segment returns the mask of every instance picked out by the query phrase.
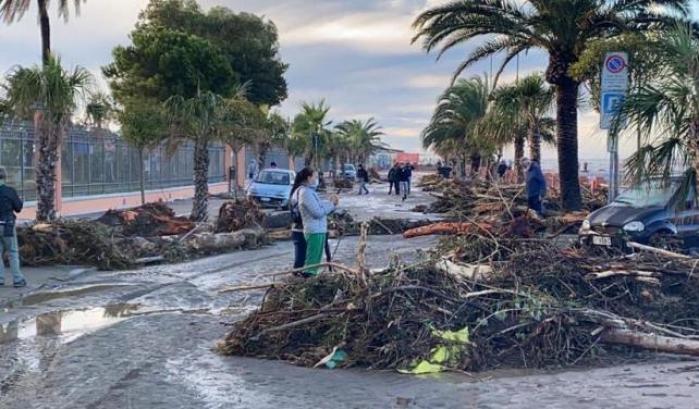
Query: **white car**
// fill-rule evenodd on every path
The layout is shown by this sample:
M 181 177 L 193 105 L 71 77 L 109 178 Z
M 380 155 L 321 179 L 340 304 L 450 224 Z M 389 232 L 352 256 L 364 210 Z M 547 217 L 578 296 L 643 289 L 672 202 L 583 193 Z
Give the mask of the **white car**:
M 296 176 L 295 172 L 287 169 L 269 168 L 261 171 L 253 182 L 249 186 L 247 192 L 247 197 L 258 202 L 264 207 L 271 207 L 284 209 L 288 208 L 291 190 Z

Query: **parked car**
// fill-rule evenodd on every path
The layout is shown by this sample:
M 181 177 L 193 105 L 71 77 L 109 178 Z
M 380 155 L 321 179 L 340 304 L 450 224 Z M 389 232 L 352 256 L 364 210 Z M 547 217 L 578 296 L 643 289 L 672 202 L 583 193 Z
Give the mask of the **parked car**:
M 610 204 L 590 214 L 579 231 L 579 236 L 582 243 L 598 246 L 617 247 L 624 247 L 627 240 L 643 244 L 664 245 L 668 240 L 675 241 L 687 248 L 696 247 L 699 243 L 699 211 L 695 189 L 691 186 L 686 197 L 680 197 L 682 191 L 687 192 L 686 188 L 682 189 L 681 180 L 675 179 L 668 183 L 663 183 L 659 180 L 654 180 L 626 190 L 622 193 Z
M 355 165 L 351 164 L 346 164 L 343 166 L 342 175 L 343 177 L 353 182 L 355 182 L 357 177 L 357 171 Z
M 247 189 L 247 197 L 257 201 L 264 207 L 270 207 L 286 209 L 288 208 L 291 191 L 295 177 L 295 172 L 284 169 L 263 169 Z

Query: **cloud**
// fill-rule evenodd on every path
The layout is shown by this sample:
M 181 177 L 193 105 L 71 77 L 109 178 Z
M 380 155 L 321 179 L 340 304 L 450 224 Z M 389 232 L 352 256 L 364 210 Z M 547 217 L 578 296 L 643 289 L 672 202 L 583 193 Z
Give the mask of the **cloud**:
M 413 75 L 408 79 L 407 84 L 409 87 L 421 89 L 421 88 L 430 89 L 434 89 L 443 90 L 447 88 L 451 83 L 452 75 L 447 75 L 424 74 L 420 75 Z

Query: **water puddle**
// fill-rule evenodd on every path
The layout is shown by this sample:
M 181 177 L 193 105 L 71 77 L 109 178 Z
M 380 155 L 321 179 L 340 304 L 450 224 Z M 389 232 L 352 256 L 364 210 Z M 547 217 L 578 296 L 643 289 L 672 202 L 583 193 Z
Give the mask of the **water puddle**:
M 126 304 L 117 304 L 104 307 L 80 310 L 52 311 L 23 321 L 17 320 L 0 326 L 0 344 L 9 343 L 16 340 L 24 340 L 40 336 L 59 336 L 62 342 L 69 342 L 87 333 L 93 332 L 110 326 L 125 320 L 132 316 L 134 312 L 138 310 L 138 305 Z

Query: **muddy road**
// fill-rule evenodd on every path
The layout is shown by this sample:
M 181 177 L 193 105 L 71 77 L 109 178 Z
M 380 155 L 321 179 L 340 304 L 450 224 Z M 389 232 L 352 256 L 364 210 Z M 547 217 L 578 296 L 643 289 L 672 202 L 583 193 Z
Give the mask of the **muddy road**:
M 699 361 L 662 358 L 651 363 L 562 372 L 522 371 L 481 374 L 477 377 L 458 374 L 422 377 L 401 376 L 394 373 L 353 370 L 310 370 L 276 362 L 218 356 L 211 349 L 227 330 L 226 326 L 257 306 L 261 293 L 217 293 L 223 285 L 260 282 L 262 274 L 287 269 L 292 261 L 292 243 L 282 241 L 263 249 L 221 255 L 184 263 L 117 272 L 77 270 L 60 281 L 55 280 L 18 298 L 0 298 L 0 408 L 429 408 L 593 408 L 699 408 Z M 396 257 L 408 262 L 419 258 L 421 251 L 436 243 L 432 237 L 407 241 L 395 236 L 371 237 L 366 256 L 372 267 L 382 267 Z M 356 216 L 369 218 L 373 215 L 404 217 L 416 202 L 425 202 L 425 196 L 417 195 L 405 204 L 377 193 L 369 199 L 345 196 L 343 202 Z M 353 265 L 358 239 L 345 237 L 338 247 L 337 260 Z

